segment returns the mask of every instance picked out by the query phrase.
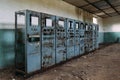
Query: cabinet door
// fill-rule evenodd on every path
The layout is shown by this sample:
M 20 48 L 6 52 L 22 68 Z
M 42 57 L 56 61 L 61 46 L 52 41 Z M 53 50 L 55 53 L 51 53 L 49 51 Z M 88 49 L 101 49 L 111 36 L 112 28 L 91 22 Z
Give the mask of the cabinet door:
M 55 16 L 54 16 L 47 14 L 42 14 L 42 68 L 46 68 L 55 64 Z

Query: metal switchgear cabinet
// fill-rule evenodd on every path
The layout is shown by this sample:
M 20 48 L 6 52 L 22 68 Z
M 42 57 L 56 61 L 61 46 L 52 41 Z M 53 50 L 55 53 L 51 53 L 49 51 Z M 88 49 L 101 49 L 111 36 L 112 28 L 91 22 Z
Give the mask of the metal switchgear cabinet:
M 83 54 L 85 51 L 85 44 L 84 46 L 85 42 L 84 40 L 85 34 L 85 26 L 83 22 L 79 22 L 80 26 L 79 30 L 80 36 L 80 54 Z
M 60 63 L 61 62 L 66 61 L 67 48 L 65 47 L 67 47 L 66 42 L 66 18 L 60 17 L 56 17 L 56 63 Z
M 99 48 L 98 38 L 99 36 L 99 26 L 96 24 L 91 25 L 93 26 L 93 42 L 94 48 L 93 46 L 94 50 L 98 48 Z
M 92 24 L 93 28 L 93 50 L 97 49 L 96 48 L 96 31 L 95 33 L 96 28 L 94 24 Z
M 42 68 L 46 68 L 55 64 L 55 16 L 47 14 L 42 13 L 42 32 L 41 30 L 42 34 Z
M 85 53 L 85 52 L 89 52 L 98 48 L 99 46 L 98 40 L 98 36 L 99 26 L 95 24 L 85 23 L 80 21 L 62 17 L 52 15 L 44 13 L 28 10 L 25 10 L 21 11 L 15 12 L 15 62 L 16 72 L 21 73 L 25 75 L 28 75 L 33 73 L 37 71 L 45 70 L 50 67 L 57 64 L 68 60 Z
M 89 25 L 88 30 L 88 38 L 89 44 L 88 42 L 89 48 L 89 52 L 92 51 L 93 51 L 93 33 L 92 29 L 93 31 L 93 27 L 90 23 Z
M 74 56 L 74 45 L 75 47 L 74 42 L 74 20 L 70 19 L 67 19 L 67 59 L 73 58 Z
M 74 37 L 75 49 L 74 50 L 75 56 L 78 56 L 80 53 L 80 34 L 79 30 L 80 28 L 79 21 L 76 21 L 75 19 L 74 29 L 74 33 L 75 33 Z
M 98 50 L 99 46 L 99 38 L 98 40 L 99 36 L 99 25 L 96 25 L 96 47 Z
M 98 50 L 99 47 L 99 39 L 98 41 L 99 35 L 99 25 L 96 25 L 96 30 L 97 36 L 96 34 L 97 39 L 96 42 L 97 40 L 96 46 Z
M 91 38 L 91 32 L 89 23 L 85 23 L 85 52 L 89 52 L 90 50 Z
M 41 16 L 39 13 L 27 10 L 23 11 L 19 11 L 15 13 L 15 40 L 16 46 L 15 44 L 16 51 L 15 58 L 16 72 L 22 72 L 24 74 L 32 73 L 33 72 L 41 69 L 41 54 L 40 39 L 41 41 L 40 32 L 41 28 L 40 24 Z M 22 23 L 23 21 L 23 25 Z

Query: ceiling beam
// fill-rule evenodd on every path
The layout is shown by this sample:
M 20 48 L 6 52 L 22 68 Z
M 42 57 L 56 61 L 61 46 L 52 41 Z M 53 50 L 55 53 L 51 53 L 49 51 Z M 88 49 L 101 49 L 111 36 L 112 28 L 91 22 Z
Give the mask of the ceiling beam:
M 91 5 L 104 13 L 110 17 L 113 17 L 107 13 L 103 10 L 98 7 L 87 0 L 83 0 L 85 1 Z
M 90 13 L 95 15 L 99 17 L 102 17 L 92 12 L 87 10 L 88 9 L 80 8 L 83 10 Z M 79 8 L 79 7 L 78 6 L 78 8 Z
M 102 9 L 103 10 L 110 9 L 112 7 L 110 7 Z M 99 11 L 100 10 L 96 10 L 96 11 L 93 12 L 95 13 Z M 115 7 L 119 7 L 120 5 L 116 5 L 118 6 L 113 6 Z
M 89 3 L 87 4 L 79 7 L 83 8 L 81 7 L 85 7 L 91 4 L 89 4 Z M 96 3 L 103 1 L 101 0 L 93 2 L 92 1 L 93 4 Z
M 100 17 L 99 15 L 96 15 L 95 13 L 92 12 L 82 8 L 78 6 L 75 7 L 79 8 L 87 12 L 88 12 L 97 16 Z M 71 3 L 70 3 L 65 0 L 61 0 L 68 3 L 71 4 Z M 90 5 L 88 4 L 88 5 Z M 73 5 L 73 4 L 72 4 Z M 74 5 L 75 6 L 75 5 Z
M 97 15 L 94 13 L 83 8 L 80 8 L 83 10 L 90 13 L 95 15 L 99 17 L 101 16 Z M 78 6 L 78 8 L 79 8 L 79 7 Z
M 111 8 L 113 8 L 115 12 L 119 14 L 120 16 L 120 14 L 115 8 L 108 0 L 104 0 L 105 2 L 111 6 Z
M 78 6 L 76 6 L 76 7 L 81 9 L 85 11 L 95 15 L 102 18 L 102 17 L 94 13 L 83 8 Z M 68 3 L 67 1 L 65 0 L 61 0 L 63 1 Z M 72 4 L 74 7 L 75 5 Z M 70 4 L 72 3 L 69 3 Z

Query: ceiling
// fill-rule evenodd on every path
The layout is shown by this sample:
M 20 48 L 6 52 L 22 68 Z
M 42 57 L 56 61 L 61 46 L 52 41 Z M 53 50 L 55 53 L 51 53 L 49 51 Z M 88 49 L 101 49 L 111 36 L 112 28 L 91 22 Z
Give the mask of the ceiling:
M 62 0 L 73 5 L 86 11 L 96 15 L 103 18 L 116 16 L 120 15 L 120 0 Z

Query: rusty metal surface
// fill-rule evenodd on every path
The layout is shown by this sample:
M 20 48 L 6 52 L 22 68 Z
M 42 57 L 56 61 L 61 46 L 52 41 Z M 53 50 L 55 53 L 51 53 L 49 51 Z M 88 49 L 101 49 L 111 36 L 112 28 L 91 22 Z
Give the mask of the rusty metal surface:
M 41 55 L 40 50 L 41 52 L 40 47 L 40 23 L 39 23 L 40 21 L 39 22 L 41 15 L 40 17 L 39 13 L 27 10 L 25 11 L 16 13 L 16 17 L 15 15 L 16 21 L 15 25 L 16 31 L 16 48 L 15 46 L 16 50 L 16 56 L 15 60 L 16 64 L 16 69 L 20 69 L 26 73 L 30 73 L 37 70 L 41 69 Z M 38 22 L 39 24 L 36 24 L 36 25 L 32 23 L 33 19 L 33 17 L 38 18 Z M 24 19 L 21 20 L 25 22 L 23 24 L 19 23 L 19 18 L 22 16 L 24 16 Z
M 85 42 L 84 40 L 85 34 L 84 36 L 85 32 L 85 26 L 83 22 L 80 22 L 80 54 L 83 54 L 85 51 L 84 46 Z
M 58 17 L 56 17 L 56 63 L 58 63 L 62 62 L 66 60 L 67 51 L 66 47 L 67 49 L 66 40 L 66 18 Z
M 79 21 L 75 21 L 74 27 L 74 31 L 75 35 L 74 36 L 74 46 L 75 44 L 74 53 L 75 53 L 74 56 L 78 56 L 80 53 L 80 26 Z
M 74 46 L 75 48 L 74 41 L 74 34 L 75 36 L 74 31 L 74 20 L 70 19 L 67 19 L 67 58 L 69 59 L 73 57 L 74 57 Z
M 54 16 L 47 14 L 42 14 L 42 32 L 41 30 L 42 34 L 42 68 L 46 68 L 55 64 L 55 16 Z M 48 18 L 48 22 L 47 20 Z
M 15 48 L 16 52 L 15 56 L 15 60 L 16 70 L 18 71 L 25 72 L 25 74 L 29 74 L 36 71 L 45 69 L 61 62 L 68 60 L 72 58 L 93 50 L 97 49 L 99 47 L 98 42 L 98 25 L 87 23 L 82 22 L 77 20 L 70 19 L 52 15 L 44 13 L 37 12 L 28 10 L 26 10 L 21 12 L 21 11 L 16 13 L 15 20 L 16 27 L 15 32 L 15 44 L 16 42 Z M 18 15 L 23 15 L 24 17 L 24 24 L 22 24 L 22 25 L 17 22 L 18 18 Z

